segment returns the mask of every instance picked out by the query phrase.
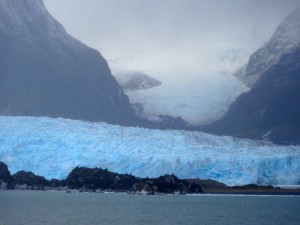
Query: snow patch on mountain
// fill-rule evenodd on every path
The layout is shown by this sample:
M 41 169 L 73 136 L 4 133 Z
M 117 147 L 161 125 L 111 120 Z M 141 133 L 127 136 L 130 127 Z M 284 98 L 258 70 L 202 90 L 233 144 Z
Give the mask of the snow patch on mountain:
M 281 56 L 292 51 L 300 45 L 300 8 L 299 8 L 286 17 L 283 22 L 279 25 L 271 38 L 264 46 L 256 51 L 250 58 L 245 70 L 238 71 L 236 75 L 250 87 L 252 87 L 262 73 L 268 70 L 272 65 L 276 64 Z
M 156 177 L 166 173 L 173 173 L 182 178 L 191 178 L 214 179 L 230 185 L 240 185 L 252 183 L 263 185 L 295 185 L 300 184 L 300 146 L 278 146 L 265 142 L 238 139 L 230 137 L 220 137 L 199 132 L 193 132 L 169 130 L 165 131 L 115 126 L 104 123 L 94 123 L 62 119 L 19 117 L 0 117 L 0 160 L 7 164 L 12 173 L 21 170 L 26 170 L 50 178 L 65 178 L 70 171 L 76 166 L 97 167 L 106 168 L 114 172 L 127 173 L 142 177 Z

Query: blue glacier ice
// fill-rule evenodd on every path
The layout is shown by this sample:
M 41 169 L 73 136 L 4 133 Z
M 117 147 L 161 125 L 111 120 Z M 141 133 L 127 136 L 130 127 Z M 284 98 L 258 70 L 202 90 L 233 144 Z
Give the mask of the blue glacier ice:
M 270 143 L 229 137 L 221 137 L 199 132 L 194 132 L 167 130 L 166 131 L 116 126 L 103 123 L 95 123 L 62 119 L 23 117 L 9 117 L 1 116 L 0 121 L 0 160 L 7 164 L 12 173 L 21 170 L 27 170 L 49 178 L 65 178 L 72 169 L 77 166 L 96 167 L 102 167 L 118 173 L 129 173 L 142 177 L 156 177 L 166 173 L 173 173 L 182 178 L 208 178 L 217 180 L 230 185 L 240 185 L 252 183 L 264 185 L 295 185 L 300 184 L 300 146 L 278 146 Z

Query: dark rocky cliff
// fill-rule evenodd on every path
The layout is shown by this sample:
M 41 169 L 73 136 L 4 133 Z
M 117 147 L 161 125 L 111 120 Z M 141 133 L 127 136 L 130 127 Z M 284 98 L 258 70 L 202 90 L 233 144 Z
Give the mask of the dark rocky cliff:
M 103 121 L 111 123 L 128 125 L 135 124 L 136 118 L 131 108 L 127 97 L 112 75 L 107 63 L 99 52 L 86 46 L 66 33 L 65 29 L 48 13 L 41 0 L 0 0 L 0 115 L 7 115 L 38 116 L 60 117 L 93 121 Z
M 230 135 L 239 137 L 270 140 L 279 144 L 300 144 L 300 55 L 300 46 L 293 51 L 282 56 L 276 64 L 262 74 L 254 86 L 250 91 L 239 96 L 235 102 L 230 107 L 227 113 L 222 119 L 200 129 L 213 133 L 223 135 Z

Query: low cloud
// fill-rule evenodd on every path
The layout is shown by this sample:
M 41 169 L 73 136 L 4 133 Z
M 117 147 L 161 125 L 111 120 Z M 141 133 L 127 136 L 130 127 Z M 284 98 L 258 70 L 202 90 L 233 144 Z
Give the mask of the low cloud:
M 187 74 L 195 76 L 204 76 L 211 73 L 220 72 L 231 72 L 246 62 L 250 54 L 268 40 L 276 27 L 289 12 L 299 6 L 299 0 L 256 0 L 235 0 L 223 1 L 215 0 L 207 1 L 185 0 L 153 0 L 149 1 L 131 0 L 45 0 L 45 4 L 51 13 L 66 27 L 67 31 L 88 45 L 99 50 L 108 61 L 113 71 L 122 69 L 139 70 L 146 72 L 157 78 L 179 77 Z
M 230 75 L 246 63 L 250 55 L 267 41 L 285 16 L 295 9 L 300 6 L 299 0 L 228 0 L 224 1 L 216 0 L 91 0 L 44 0 L 47 7 L 52 15 L 60 21 L 69 33 L 88 45 L 99 50 L 107 60 L 114 74 L 121 70 L 133 70 L 143 72 L 160 80 L 163 84 L 158 88 L 130 96 L 131 101 L 143 104 L 148 113 L 173 115 L 180 116 L 190 122 L 201 124 L 210 122 L 221 117 L 239 94 L 248 90 L 246 86 Z

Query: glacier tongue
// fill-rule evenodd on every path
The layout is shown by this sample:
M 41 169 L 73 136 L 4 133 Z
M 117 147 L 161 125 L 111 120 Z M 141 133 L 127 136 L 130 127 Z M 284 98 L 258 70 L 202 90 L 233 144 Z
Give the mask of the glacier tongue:
M 130 101 L 133 105 L 137 103 L 143 105 L 143 112 L 142 117 L 151 120 L 159 115 L 168 115 L 174 117 L 180 117 L 189 123 L 195 125 L 200 125 L 207 124 L 221 118 L 226 112 L 233 101 L 242 93 L 248 91 L 248 88 L 230 74 L 224 73 L 214 73 L 210 74 L 207 74 L 196 79 L 190 78 L 184 81 L 180 81 L 180 85 L 178 85 L 178 81 L 173 81 L 162 80 L 162 85 L 153 88 L 133 91 L 126 91 Z
M 263 185 L 293 185 L 300 184 L 300 146 L 278 146 L 265 142 L 238 139 L 230 137 L 220 137 L 199 132 L 150 130 L 142 128 L 132 128 L 110 125 L 103 123 L 94 123 L 61 119 L 21 117 L 2 117 L 0 119 L 0 161 L 7 163 L 12 173 L 21 170 L 28 170 L 48 178 L 65 178 L 75 166 L 100 167 L 121 173 L 129 173 L 142 177 L 155 177 L 167 173 L 173 173 L 182 178 L 208 178 L 217 180 L 230 185 L 240 185 L 252 183 Z

